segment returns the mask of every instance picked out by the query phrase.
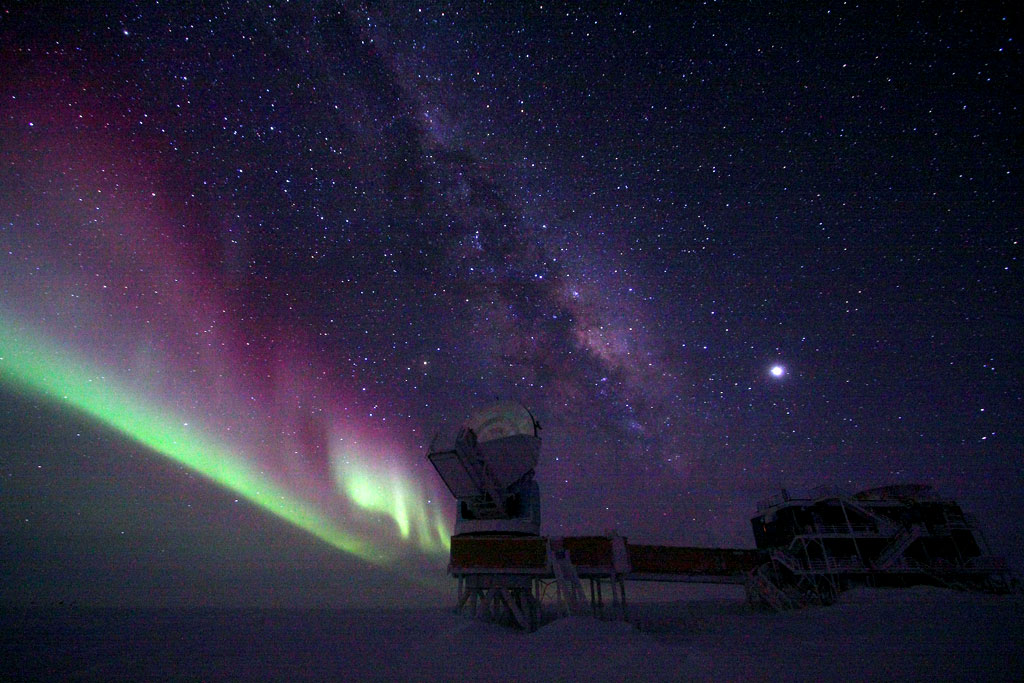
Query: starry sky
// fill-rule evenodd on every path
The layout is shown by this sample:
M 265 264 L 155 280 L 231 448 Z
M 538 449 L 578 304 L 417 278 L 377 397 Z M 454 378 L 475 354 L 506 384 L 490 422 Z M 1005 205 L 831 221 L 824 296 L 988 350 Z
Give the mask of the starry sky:
M 547 535 L 618 532 L 643 542 L 752 547 L 749 522 L 759 498 L 829 483 L 851 491 L 893 483 L 927 482 L 976 513 L 995 551 L 1021 562 L 1024 477 L 1022 406 L 1021 48 L 1015 3 L 757 3 L 263 3 L 3 3 L 0 7 L 0 522 L 0 603 L 370 605 L 448 599 L 445 566 L 454 505 L 425 457 L 431 438 L 495 399 L 518 399 L 539 417 L 544 443 L 538 473 Z

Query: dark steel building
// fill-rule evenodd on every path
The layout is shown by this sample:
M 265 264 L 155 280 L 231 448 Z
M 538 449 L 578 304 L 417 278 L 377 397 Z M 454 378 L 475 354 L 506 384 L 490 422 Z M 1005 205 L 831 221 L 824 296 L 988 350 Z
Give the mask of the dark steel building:
M 758 503 L 758 514 L 750 521 L 757 548 L 767 552 L 771 562 L 763 571 L 775 585 L 796 587 L 801 594 L 827 599 L 854 585 L 873 586 L 927 584 L 1003 591 L 1010 587 L 1011 577 L 1005 559 L 992 556 L 976 521 L 954 501 L 941 498 L 929 485 L 892 485 L 851 494 L 825 486 L 799 495 L 786 491 Z

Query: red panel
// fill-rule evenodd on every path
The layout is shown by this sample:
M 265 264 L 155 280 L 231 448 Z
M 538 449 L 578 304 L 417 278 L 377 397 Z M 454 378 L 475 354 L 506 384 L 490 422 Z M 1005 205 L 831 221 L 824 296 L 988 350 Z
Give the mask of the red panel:
M 475 537 L 452 537 L 451 542 L 451 566 L 456 569 L 515 569 L 530 570 L 545 569 L 547 565 L 547 540 L 543 538 L 497 538 Z
M 569 551 L 571 562 L 576 566 L 612 568 L 613 560 L 612 542 L 610 537 L 588 536 L 586 537 L 567 537 L 563 539 L 564 548 Z
M 729 576 L 748 572 L 763 562 L 761 555 L 757 550 L 639 545 L 629 544 L 628 549 L 633 573 Z

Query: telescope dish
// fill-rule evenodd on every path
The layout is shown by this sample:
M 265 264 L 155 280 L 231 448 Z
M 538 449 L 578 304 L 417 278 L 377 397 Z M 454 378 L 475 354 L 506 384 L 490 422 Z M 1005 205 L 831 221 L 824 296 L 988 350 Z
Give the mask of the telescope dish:
M 450 447 L 440 447 L 442 441 L 438 436 L 433 440 L 427 457 L 457 501 L 455 535 L 488 534 L 538 535 L 540 528 L 540 507 L 539 488 L 534 478 L 534 469 L 538 462 L 541 440 L 538 434 L 539 424 L 525 407 L 513 401 L 501 401 L 474 414 L 463 425 Z
M 522 405 L 514 401 L 500 401 L 479 411 L 469 418 L 465 424 L 465 428 L 470 429 L 476 434 L 477 442 L 481 444 L 503 438 L 515 436 L 527 436 L 534 437 L 538 436 L 538 425 L 532 414 Z
M 453 447 L 433 451 L 427 456 L 455 498 L 461 500 L 505 490 L 531 476 L 539 458 L 540 438 L 537 434 L 539 426 L 531 413 L 519 403 L 512 401 L 501 401 L 480 410 L 465 422 Z

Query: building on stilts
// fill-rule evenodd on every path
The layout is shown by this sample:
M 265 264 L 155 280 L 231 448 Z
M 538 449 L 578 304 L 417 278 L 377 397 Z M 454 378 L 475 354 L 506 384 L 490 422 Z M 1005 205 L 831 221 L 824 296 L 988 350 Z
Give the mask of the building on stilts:
M 940 498 L 928 485 L 896 485 L 850 494 L 825 486 L 800 495 L 786 491 L 758 503 L 757 514 L 751 521 L 756 548 L 714 548 L 637 544 L 616 533 L 588 536 L 542 537 L 540 495 L 535 476 L 541 445 L 540 424 L 524 406 L 504 400 L 473 414 L 452 439 L 434 438 L 428 458 L 456 500 L 456 518 L 448 569 L 458 584 L 457 611 L 530 630 L 538 628 L 544 604 L 553 604 L 561 616 L 590 615 L 603 618 L 628 619 L 626 581 L 728 583 L 744 585 L 750 602 L 777 610 L 831 602 L 840 592 L 854 586 L 903 586 L 921 583 L 993 591 L 1010 591 L 1016 582 L 1004 559 L 992 556 L 975 520 L 952 501 Z

